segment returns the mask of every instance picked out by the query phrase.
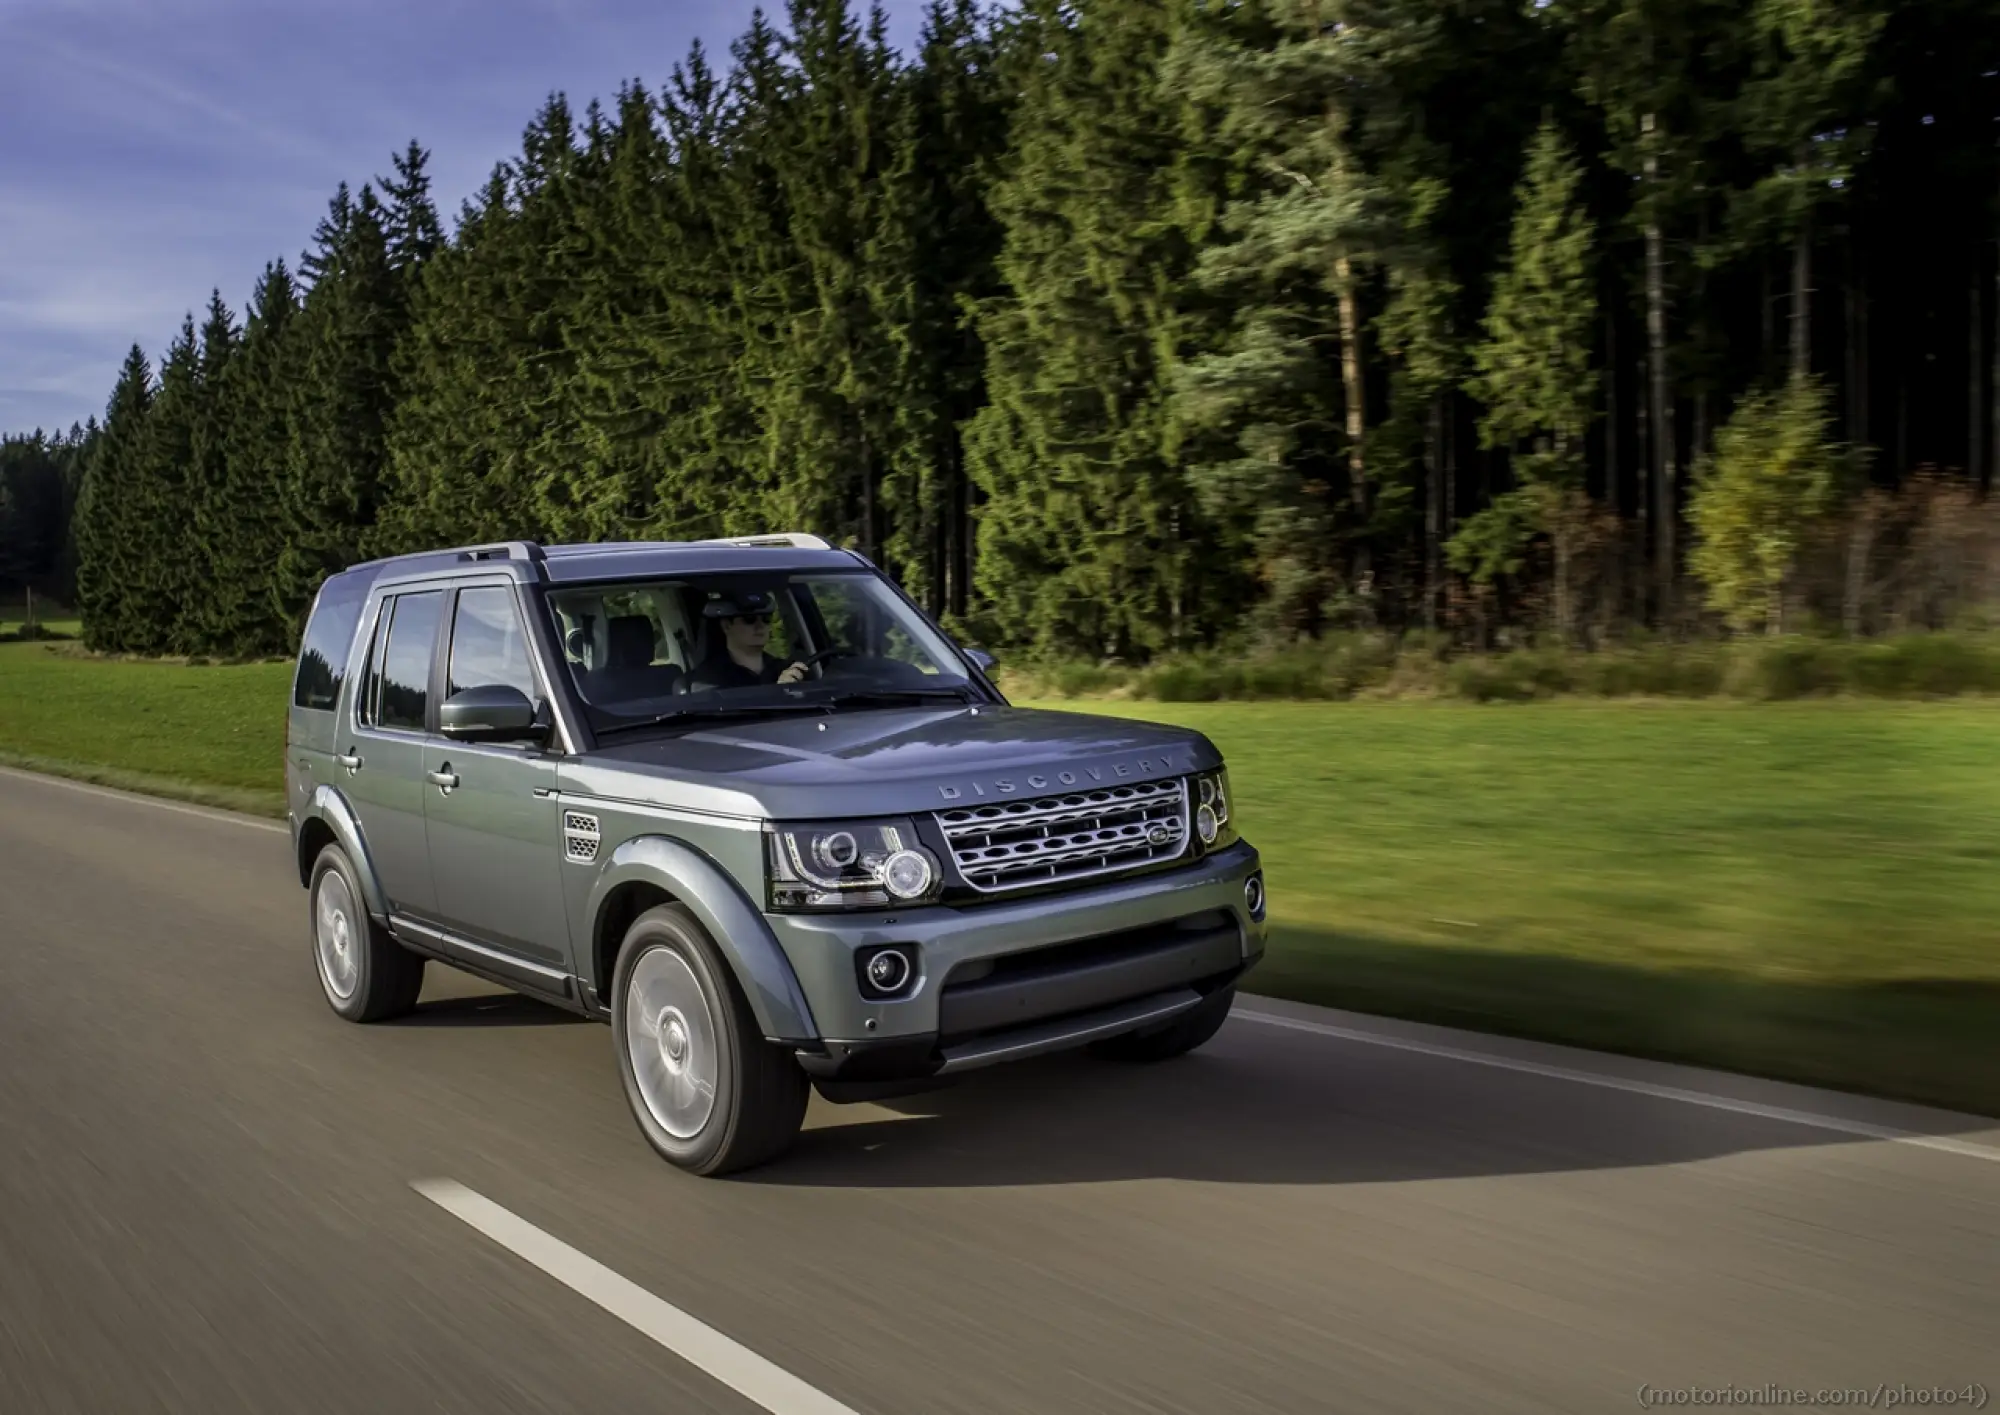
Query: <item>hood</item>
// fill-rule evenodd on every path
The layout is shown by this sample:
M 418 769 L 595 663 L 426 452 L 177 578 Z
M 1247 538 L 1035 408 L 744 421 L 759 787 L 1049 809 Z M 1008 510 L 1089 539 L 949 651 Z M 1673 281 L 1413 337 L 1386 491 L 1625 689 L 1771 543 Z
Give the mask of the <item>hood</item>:
M 848 710 L 822 716 L 789 716 L 732 723 L 608 744 L 565 773 L 573 778 L 566 789 L 687 809 L 779 819 L 806 819 L 935 811 L 958 803 L 1026 797 L 1091 786 L 1175 775 L 1219 765 L 1221 758 L 1205 736 L 1192 730 L 1110 716 L 986 705 L 943 708 Z

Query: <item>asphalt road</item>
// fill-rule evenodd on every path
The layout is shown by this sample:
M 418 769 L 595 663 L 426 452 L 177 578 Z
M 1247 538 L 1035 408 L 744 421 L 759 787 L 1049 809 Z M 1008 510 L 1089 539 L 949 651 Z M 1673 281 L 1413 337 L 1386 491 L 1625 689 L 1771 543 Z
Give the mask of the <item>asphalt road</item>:
M 1957 1388 L 2000 1383 L 2000 1125 L 1648 1064 L 1255 1002 L 1202 1054 L 1156 1069 L 1063 1059 L 985 1075 L 897 1108 L 813 1106 L 800 1146 L 781 1166 L 733 1181 L 692 1180 L 652 1158 L 625 1113 L 605 1029 L 435 968 L 417 1018 L 370 1028 L 340 1023 L 320 1000 L 285 835 L 251 823 L 0 773 L 0 1412 L 751 1412 L 756 1358 L 862 1415 L 1025 1412 L 1600 1411 L 1635 1408 L 1641 1387 Z M 415 1187 L 436 1180 L 463 1186 L 559 1255 L 538 1266 Z

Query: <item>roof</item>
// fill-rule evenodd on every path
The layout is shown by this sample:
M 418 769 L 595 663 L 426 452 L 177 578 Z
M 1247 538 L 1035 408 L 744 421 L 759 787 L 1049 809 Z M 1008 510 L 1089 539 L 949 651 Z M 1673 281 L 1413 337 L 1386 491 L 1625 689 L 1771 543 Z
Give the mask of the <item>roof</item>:
M 365 562 L 340 573 L 372 582 L 384 576 L 434 575 L 460 569 L 513 569 L 519 579 L 556 583 L 625 578 L 664 573 L 681 574 L 850 569 L 871 563 L 859 554 L 834 547 L 820 537 L 804 533 L 777 534 L 698 541 L 630 541 L 543 545 L 528 540 L 424 551 Z

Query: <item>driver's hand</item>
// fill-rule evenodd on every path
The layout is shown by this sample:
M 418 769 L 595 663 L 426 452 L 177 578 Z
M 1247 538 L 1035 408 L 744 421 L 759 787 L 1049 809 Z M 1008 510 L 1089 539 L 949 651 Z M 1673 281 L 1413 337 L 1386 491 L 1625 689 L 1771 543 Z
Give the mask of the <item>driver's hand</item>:
M 807 670 L 804 665 L 796 662 L 788 666 L 780 675 L 777 681 L 781 684 L 798 682 L 806 676 Z

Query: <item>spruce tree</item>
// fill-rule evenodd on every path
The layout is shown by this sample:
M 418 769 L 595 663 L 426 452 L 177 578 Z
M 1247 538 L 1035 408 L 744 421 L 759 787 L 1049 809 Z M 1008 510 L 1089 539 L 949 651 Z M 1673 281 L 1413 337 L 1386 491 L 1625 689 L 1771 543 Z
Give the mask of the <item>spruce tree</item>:
M 180 615 L 198 575 L 185 556 L 191 528 L 190 479 L 197 423 L 201 415 L 201 352 L 197 329 L 190 314 L 162 360 L 157 395 L 149 412 L 135 472 L 126 488 L 129 561 L 123 593 L 130 607 L 122 618 L 126 651 L 160 656 L 181 651 Z
M 255 287 L 240 348 L 228 371 L 223 400 L 231 415 L 222 446 L 222 476 L 197 509 L 196 537 L 209 548 L 208 585 L 200 601 L 200 638 L 210 652 L 239 657 L 282 655 L 291 647 L 277 596 L 275 573 L 285 539 L 282 500 L 289 445 L 292 350 L 288 337 L 297 311 L 297 291 L 284 261 L 268 264 Z
M 152 367 L 142 348 L 135 343 L 129 351 L 109 403 L 102 432 L 86 464 L 77 498 L 75 519 L 77 604 L 87 646 L 102 653 L 126 649 L 135 605 L 130 577 L 138 547 L 131 491 L 140 473 L 154 391 Z
M 370 187 L 350 204 L 343 188 L 320 227 L 321 244 L 304 263 L 317 274 L 297 321 L 298 348 L 283 504 L 287 538 L 277 566 L 277 594 L 289 632 L 294 638 L 322 578 L 363 558 L 379 508 L 384 464 L 384 428 L 394 403 L 392 357 L 406 318 L 399 283 L 388 261 L 381 207 Z
M 184 491 L 188 535 L 173 569 L 178 585 L 173 643 L 178 653 L 229 654 L 233 646 L 211 633 L 215 606 L 239 591 L 220 574 L 220 566 L 229 557 L 238 529 L 218 513 L 227 484 L 226 445 L 238 415 L 236 385 L 230 376 L 241 338 L 231 312 L 214 290 L 200 335 L 200 352 Z
M 1595 403 L 1590 361 L 1596 318 L 1593 224 L 1581 201 L 1582 169 L 1555 122 L 1546 119 L 1531 142 L 1519 188 L 1508 263 L 1496 282 L 1484 324 L 1485 339 L 1473 352 L 1472 390 L 1486 408 L 1480 426 L 1484 446 L 1512 448 L 1519 502 L 1485 510 L 1466 524 L 1465 545 L 1493 546 L 1523 523 L 1535 525 L 1550 537 L 1554 562 L 1555 617 L 1558 635 L 1567 643 L 1574 630 L 1572 569 L 1579 538 L 1588 522 L 1585 437 Z
M 1188 638 L 1196 507 L 1175 458 L 1166 378 L 1180 338 L 1180 295 L 1193 263 L 1193 244 L 1181 219 L 1180 118 L 1161 66 L 1189 14 L 1188 6 L 1147 0 L 1105 0 L 1078 12 L 1052 2 L 1033 5 L 1019 42 L 1045 60 L 1023 64 L 1023 87 L 1012 119 L 1010 160 L 990 199 L 1005 232 L 997 265 L 1006 292 L 984 303 L 980 318 L 989 402 L 974 418 L 967 438 L 969 473 L 981 492 L 975 574 L 984 622 L 1000 639 L 1067 654 L 1131 656 Z

